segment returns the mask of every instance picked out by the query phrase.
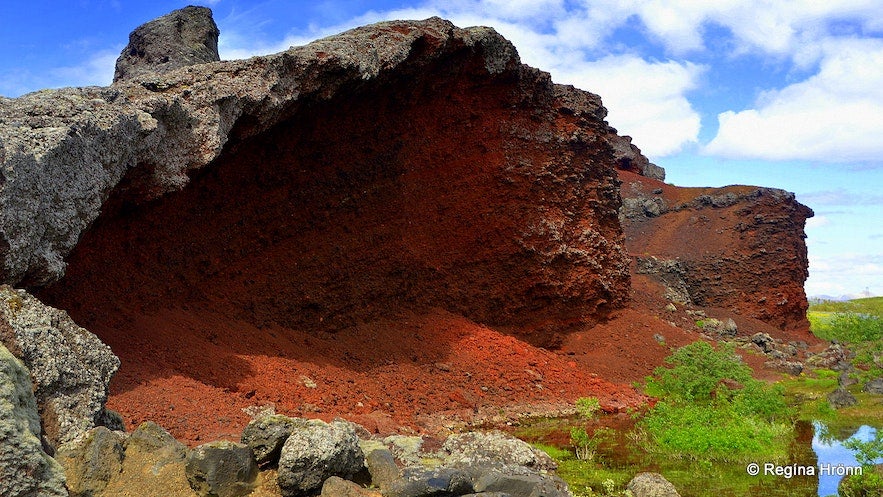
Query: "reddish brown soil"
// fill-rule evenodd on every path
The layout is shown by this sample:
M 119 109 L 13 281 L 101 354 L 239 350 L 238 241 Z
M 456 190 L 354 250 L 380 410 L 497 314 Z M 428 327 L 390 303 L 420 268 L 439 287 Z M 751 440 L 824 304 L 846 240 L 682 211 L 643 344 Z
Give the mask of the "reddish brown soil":
M 273 327 L 259 329 L 250 324 L 203 312 L 169 310 L 137 319 L 128 329 L 128 335 L 109 344 L 120 354 L 124 365 L 114 381 L 109 407 L 123 412 L 131 426 L 151 418 L 188 442 L 237 436 L 249 418 L 243 408 L 272 406 L 280 413 L 330 419 L 338 415 L 365 425 L 369 430 L 388 433 L 404 427 L 435 434 L 446 422 L 464 421 L 496 411 L 498 407 L 559 405 L 583 396 L 598 396 L 609 410 L 637 405 L 642 399 L 629 388 L 612 384 L 591 373 L 580 361 L 537 348 L 515 338 L 436 308 L 422 314 L 408 313 L 392 321 L 384 319 L 333 333 L 316 335 Z

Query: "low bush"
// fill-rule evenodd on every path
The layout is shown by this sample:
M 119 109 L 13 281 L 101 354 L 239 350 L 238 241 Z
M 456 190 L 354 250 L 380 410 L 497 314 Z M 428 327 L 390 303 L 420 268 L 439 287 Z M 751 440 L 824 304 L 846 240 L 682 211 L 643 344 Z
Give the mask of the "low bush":
M 649 438 L 648 449 L 670 453 L 674 457 L 709 460 L 736 461 L 754 459 L 761 455 L 769 459 L 782 459 L 786 457 L 793 431 L 791 418 L 792 411 L 787 405 L 781 388 L 751 378 L 751 370 L 734 353 L 732 347 L 721 346 L 717 351 L 707 343 L 699 341 L 679 349 L 666 360 L 669 367 L 658 367 L 647 381 L 646 393 L 661 399 L 639 424 Z

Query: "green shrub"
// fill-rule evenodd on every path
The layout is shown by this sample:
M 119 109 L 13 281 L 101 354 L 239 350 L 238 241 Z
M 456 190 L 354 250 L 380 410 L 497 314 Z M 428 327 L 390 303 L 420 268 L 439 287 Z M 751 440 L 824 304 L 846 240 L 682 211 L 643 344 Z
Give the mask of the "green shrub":
M 877 430 L 874 439 L 869 441 L 862 441 L 855 438 L 851 438 L 843 442 L 844 447 L 854 451 L 856 460 L 859 464 L 866 468 L 874 466 L 877 459 L 883 458 L 883 430 Z
M 595 459 L 598 447 L 603 443 L 609 441 L 613 438 L 614 430 L 610 428 L 604 427 L 596 429 L 592 435 L 589 435 L 584 428 L 574 427 L 570 433 L 570 440 L 576 456 L 580 460 L 590 461 Z
M 647 378 L 646 392 L 652 396 L 664 398 L 674 398 L 686 401 L 696 401 L 709 400 L 718 387 L 718 383 L 724 379 L 731 379 L 744 384 L 751 379 L 751 370 L 734 354 L 732 346 L 721 346 L 720 350 L 716 350 L 704 341 L 697 341 L 679 349 L 664 361 L 673 367 L 659 367 L 654 370 L 654 376 Z
M 734 354 L 732 347 L 721 346 L 717 351 L 705 342 L 695 342 L 678 350 L 665 361 L 670 366 L 657 368 L 648 380 L 646 392 L 661 399 L 638 425 L 647 433 L 650 450 L 666 452 L 676 457 L 710 460 L 741 461 L 764 455 L 768 459 L 781 459 L 786 457 L 792 435 L 791 410 L 786 404 L 782 388 L 768 385 L 751 377 L 751 369 Z M 722 380 L 735 380 L 739 385 L 730 390 Z
M 883 340 L 883 318 L 876 316 L 862 313 L 850 312 L 843 312 L 825 315 L 809 314 L 812 331 L 816 336 L 825 340 L 836 340 L 851 343 L 859 343 Z
M 598 399 L 593 397 L 584 397 L 579 399 L 575 402 L 577 411 L 583 418 L 590 419 L 594 419 L 601 409 L 600 403 Z

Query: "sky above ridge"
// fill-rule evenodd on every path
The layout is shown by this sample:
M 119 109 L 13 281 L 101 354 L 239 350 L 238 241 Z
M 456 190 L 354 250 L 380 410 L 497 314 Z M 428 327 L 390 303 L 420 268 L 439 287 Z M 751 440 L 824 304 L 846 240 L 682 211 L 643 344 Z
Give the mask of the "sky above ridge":
M 883 294 L 883 0 L 714 0 L 503 0 L 395 1 L 391 0 L 263 1 L 218 0 L 192 3 L 210 6 L 221 31 L 219 47 L 222 60 L 275 52 L 366 23 L 390 19 L 421 19 L 438 14 L 460 26 L 490 25 L 516 44 L 523 62 L 550 72 L 555 82 L 569 84 L 602 95 L 610 123 L 633 140 L 651 160 L 667 170 L 667 182 L 682 186 L 759 185 L 787 189 L 817 213 L 807 224 L 810 270 L 806 288 L 809 296 Z M 13 97 L 43 88 L 110 84 L 115 60 L 135 27 L 190 2 L 78 0 L 67 2 L 37 0 L 4 4 L 0 18 L 0 96 Z

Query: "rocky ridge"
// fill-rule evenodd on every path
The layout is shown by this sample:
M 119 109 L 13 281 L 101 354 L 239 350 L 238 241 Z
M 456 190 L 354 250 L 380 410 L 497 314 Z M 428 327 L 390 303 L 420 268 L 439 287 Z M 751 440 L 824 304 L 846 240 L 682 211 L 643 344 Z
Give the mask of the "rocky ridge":
M 356 29 L 275 55 L 230 62 L 217 62 L 217 29 L 208 10 L 188 7 L 136 29 L 119 60 L 113 86 L 42 91 L 0 102 L 0 278 L 10 284 L 26 286 L 101 337 L 123 360 L 125 396 L 181 376 L 230 396 L 232 409 L 284 406 L 288 396 L 321 400 L 298 407 L 299 411 L 356 413 L 377 424 L 368 431 L 348 423 L 264 418 L 239 442 L 212 442 L 190 450 L 154 423 L 141 424 L 128 435 L 119 417 L 105 408 L 109 382 L 120 362 L 98 338 L 21 289 L 2 288 L 0 340 L 29 367 L 36 397 L 28 402 L 19 362 L 4 360 L 2 397 L 14 400 L 1 419 L 21 419 L 2 435 L 33 456 L 28 480 L 0 490 L 18 496 L 45 484 L 49 495 L 128 495 L 134 476 L 148 470 L 156 477 L 138 490 L 155 495 L 371 494 L 346 479 L 363 482 L 365 468 L 383 495 L 401 497 L 442 494 L 568 495 L 536 451 L 491 436 L 470 434 L 448 438 L 435 470 L 414 463 L 428 454 L 402 451 L 401 439 L 370 445 L 397 406 L 370 397 L 341 398 L 349 386 L 307 376 L 300 361 L 282 376 L 288 390 L 261 384 L 260 369 L 306 348 L 344 375 L 391 372 L 452 378 L 453 389 L 421 399 L 413 416 L 453 403 L 475 414 L 510 396 L 548 402 L 592 393 L 612 412 L 640 402 L 639 396 L 591 376 L 575 351 L 597 323 L 628 316 L 632 281 L 648 277 L 665 288 L 656 296 L 672 304 L 727 308 L 798 337 L 804 329 L 806 258 L 802 227 L 810 211 L 779 190 L 735 187 L 716 190 L 680 189 L 661 183 L 665 173 L 604 121 L 606 111 L 597 95 L 553 83 L 546 73 L 521 65 L 514 47 L 490 28 L 458 28 L 441 19 L 387 22 Z M 486 371 L 508 351 L 528 357 L 516 376 L 487 377 L 451 355 L 424 351 L 437 336 L 460 352 L 478 337 L 496 340 Z M 748 341 L 773 359 L 787 362 L 790 344 L 754 333 Z M 413 365 L 379 356 L 393 340 Z M 323 343 L 360 342 L 360 350 L 326 353 Z M 61 489 L 53 452 L 67 470 L 67 490 Z M 175 411 L 163 398 L 151 398 L 153 413 Z M 664 332 L 681 341 L 690 335 L 673 323 Z M 207 371 L 194 369 L 212 354 L 222 358 Z M 719 334 L 737 334 L 736 322 L 721 321 Z M 562 358 L 536 347 L 562 347 Z M 187 426 L 187 414 L 171 414 L 177 423 Z M 323 446 L 327 457 L 302 451 Z M 7 456 L 1 470 L 18 472 Z M 383 344 L 364 342 L 375 332 Z M 406 392 L 405 406 L 418 403 Z

